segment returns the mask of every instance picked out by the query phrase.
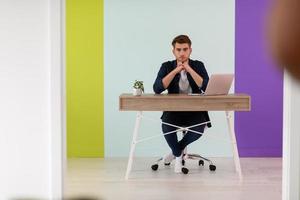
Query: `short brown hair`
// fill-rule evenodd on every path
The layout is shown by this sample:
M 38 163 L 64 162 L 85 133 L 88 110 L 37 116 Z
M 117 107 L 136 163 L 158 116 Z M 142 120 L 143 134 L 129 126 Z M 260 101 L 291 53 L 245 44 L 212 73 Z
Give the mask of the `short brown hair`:
M 190 39 L 187 35 L 178 35 L 180 36 L 175 37 L 172 42 L 172 45 L 174 48 L 176 43 L 182 44 L 186 43 L 189 44 L 190 47 L 192 43 Z

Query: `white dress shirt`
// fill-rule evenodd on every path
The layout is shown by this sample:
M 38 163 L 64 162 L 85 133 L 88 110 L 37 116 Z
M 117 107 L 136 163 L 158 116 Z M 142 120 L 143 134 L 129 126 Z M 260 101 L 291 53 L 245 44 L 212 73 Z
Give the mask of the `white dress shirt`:
M 187 72 L 184 70 L 183 69 L 180 73 L 179 88 L 179 93 L 183 93 L 187 94 L 188 93 L 192 93 L 192 90 L 190 86 L 189 82 L 187 78 Z

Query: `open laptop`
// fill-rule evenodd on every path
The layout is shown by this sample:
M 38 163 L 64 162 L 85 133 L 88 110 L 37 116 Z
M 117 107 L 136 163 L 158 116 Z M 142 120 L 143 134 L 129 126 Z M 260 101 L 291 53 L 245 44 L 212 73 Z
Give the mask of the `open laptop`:
M 199 94 L 202 95 L 224 95 L 228 94 L 232 84 L 234 76 L 234 74 L 212 74 L 209 80 L 205 93 Z M 198 94 L 188 94 L 191 95 L 200 95 Z

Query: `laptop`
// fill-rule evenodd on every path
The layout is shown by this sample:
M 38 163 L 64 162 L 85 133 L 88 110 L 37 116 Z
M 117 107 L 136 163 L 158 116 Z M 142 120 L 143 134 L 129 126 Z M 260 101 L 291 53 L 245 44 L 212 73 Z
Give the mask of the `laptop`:
M 212 74 L 209 80 L 205 93 L 197 94 L 190 93 L 189 95 L 206 95 L 204 96 L 213 95 L 226 95 L 228 94 L 232 84 L 234 78 L 234 74 Z

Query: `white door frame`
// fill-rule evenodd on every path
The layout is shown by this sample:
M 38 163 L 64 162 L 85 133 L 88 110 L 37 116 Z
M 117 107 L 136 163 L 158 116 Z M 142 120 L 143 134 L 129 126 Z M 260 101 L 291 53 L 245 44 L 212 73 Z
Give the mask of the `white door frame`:
M 300 198 L 299 192 L 300 190 L 300 127 L 299 119 L 300 115 L 300 104 L 299 106 L 300 98 L 300 83 L 291 78 L 285 70 L 284 75 L 284 100 L 283 107 L 284 105 L 283 122 L 283 156 L 282 179 L 282 200 L 299 200 Z
M 66 109 L 65 103 L 66 99 L 65 90 L 65 0 L 49 0 L 49 28 L 50 54 L 50 103 L 51 101 L 50 110 L 51 115 L 50 120 L 50 153 L 50 165 L 49 180 L 51 181 L 49 191 L 49 195 L 50 199 L 63 199 L 64 178 L 66 166 L 67 166 L 66 159 Z

